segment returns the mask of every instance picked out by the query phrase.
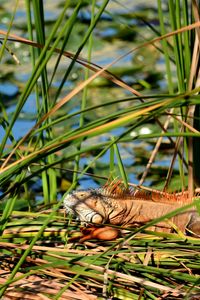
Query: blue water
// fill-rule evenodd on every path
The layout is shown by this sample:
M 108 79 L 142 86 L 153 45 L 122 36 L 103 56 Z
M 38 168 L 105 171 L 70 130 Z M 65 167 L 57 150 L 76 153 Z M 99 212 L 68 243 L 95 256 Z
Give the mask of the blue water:
M 0 95 L 13 96 L 18 92 L 18 87 L 15 85 L 5 81 L 6 82 L 0 83 Z
M 25 103 L 19 116 L 12 129 L 12 135 L 14 136 L 15 140 L 18 140 L 26 134 L 35 124 L 35 116 L 37 112 L 35 101 L 35 95 L 31 94 L 27 99 L 26 103 Z M 11 120 L 14 112 L 15 112 L 18 98 L 16 97 L 15 96 L 18 91 L 18 87 L 13 84 L 9 84 L 11 83 L 3 82 L 5 83 L 0 84 L 0 92 L 2 95 L 1 99 L 2 98 L 4 105 L 8 106 L 6 110 L 7 114 L 8 120 Z M 5 130 L 0 124 L 0 142 L 1 142 L 5 134 Z M 9 101 L 14 102 L 14 104 L 13 105 L 9 105 Z M 6 96 L 10 96 L 10 100 L 6 100 Z M 8 138 L 8 146 L 11 142 Z

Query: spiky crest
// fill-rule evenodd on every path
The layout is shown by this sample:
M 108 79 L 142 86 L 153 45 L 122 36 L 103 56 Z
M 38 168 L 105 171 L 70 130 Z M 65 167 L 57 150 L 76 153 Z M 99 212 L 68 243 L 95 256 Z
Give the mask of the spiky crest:
M 122 180 L 116 179 L 115 179 L 111 181 L 109 180 L 102 188 L 104 195 L 109 196 L 116 199 L 123 200 L 129 199 L 140 200 L 146 200 L 155 202 L 166 203 L 172 202 L 177 203 L 187 203 L 193 201 L 189 197 L 188 191 L 184 191 L 179 193 L 171 193 L 154 190 L 148 190 L 150 191 L 145 190 L 140 187 L 134 187 L 136 188 L 130 187 L 126 187 Z

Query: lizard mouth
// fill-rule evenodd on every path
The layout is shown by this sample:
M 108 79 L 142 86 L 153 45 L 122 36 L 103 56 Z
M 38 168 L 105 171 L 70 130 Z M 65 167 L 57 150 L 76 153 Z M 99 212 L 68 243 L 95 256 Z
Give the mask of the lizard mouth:
M 86 208 L 85 206 L 84 208 L 79 204 L 67 201 L 64 201 L 64 206 L 66 210 L 66 212 L 72 214 L 72 215 L 76 215 L 78 219 L 82 222 L 98 224 L 102 224 L 103 222 L 103 217 L 99 214 L 96 212 L 92 210 L 91 211 L 89 207 Z
M 84 222 L 98 224 L 102 224 L 103 220 L 103 217 L 99 214 L 93 211 L 88 210 L 83 212 L 82 209 L 76 209 L 76 211 L 74 212 L 79 218 L 81 222 Z
M 103 221 L 103 217 L 99 214 L 96 213 L 96 214 L 92 216 L 92 218 L 91 222 L 97 224 L 102 224 L 104 220 Z

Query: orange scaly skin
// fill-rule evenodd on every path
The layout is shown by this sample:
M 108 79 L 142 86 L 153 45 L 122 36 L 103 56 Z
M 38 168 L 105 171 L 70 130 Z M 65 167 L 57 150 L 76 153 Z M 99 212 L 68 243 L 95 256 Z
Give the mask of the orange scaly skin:
M 66 196 L 64 203 L 67 212 L 71 212 L 77 216 L 82 223 L 91 224 L 91 223 L 100 225 L 104 224 L 121 225 L 127 227 L 138 227 L 148 222 L 165 215 L 184 205 L 191 203 L 193 201 L 188 196 L 187 192 L 175 194 L 154 191 L 149 193 L 143 190 L 133 190 L 125 188 L 120 182 L 112 182 L 101 188 L 82 191 L 75 191 Z M 200 236 L 200 217 L 194 207 L 171 218 L 170 221 L 180 230 L 185 233 L 186 229 L 194 232 L 195 236 Z M 158 223 L 152 228 L 149 229 L 153 230 L 167 232 L 171 232 L 173 229 L 167 220 Z M 88 236 L 88 239 L 92 238 L 96 238 L 96 232 L 94 228 Z M 98 231 L 101 232 L 99 239 L 104 239 L 103 231 Z M 112 228 L 111 234 L 112 238 L 116 237 Z M 105 234 L 105 240 L 108 240 L 108 234 Z

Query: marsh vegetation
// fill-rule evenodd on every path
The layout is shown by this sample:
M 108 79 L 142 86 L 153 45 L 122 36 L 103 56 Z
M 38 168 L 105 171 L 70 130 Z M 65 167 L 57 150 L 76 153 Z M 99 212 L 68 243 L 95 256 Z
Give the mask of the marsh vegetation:
M 130 233 L 114 241 L 88 241 L 82 245 L 69 239 L 80 230 L 80 223 L 64 213 L 62 202 L 65 194 L 76 188 L 94 188 L 104 185 L 108 179 L 121 178 L 125 184 L 131 183 L 169 192 L 188 190 L 192 197 L 198 190 L 200 182 L 199 173 L 200 163 L 199 148 L 200 126 L 199 103 L 199 40 L 200 34 L 199 7 L 197 1 L 114 1 L 104 0 L 56 1 L 18 0 L 9 2 L 2 0 L 0 6 L 1 23 L 0 28 L 1 45 L 0 52 L 1 67 L 0 80 L 0 226 L 1 235 L 0 240 L 0 298 L 5 299 L 181 299 L 191 299 L 199 294 L 200 240 L 178 232 L 174 234 L 151 232 L 146 225 L 139 230 L 131 229 Z M 197 196 L 194 205 L 200 213 L 199 200 Z

